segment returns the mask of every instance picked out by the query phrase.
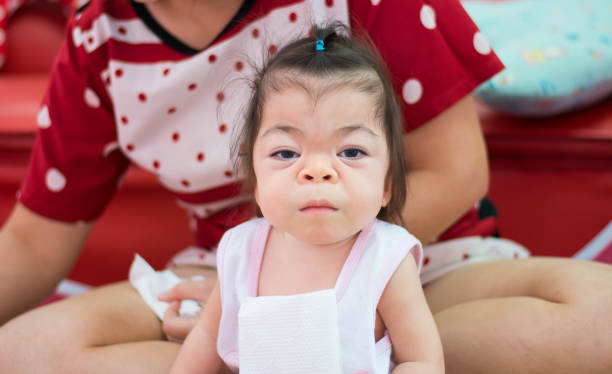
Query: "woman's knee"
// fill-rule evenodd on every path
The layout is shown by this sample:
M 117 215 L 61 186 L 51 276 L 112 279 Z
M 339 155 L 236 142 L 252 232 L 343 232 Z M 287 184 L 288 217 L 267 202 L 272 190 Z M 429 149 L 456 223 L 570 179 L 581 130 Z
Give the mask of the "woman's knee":
M 605 305 L 600 302 L 609 301 L 600 299 L 612 295 L 612 266 L 596 262 L 567 259 L 534 259 L 532 263 L 535 267 L 529 275 L 529 294 L 524 296 L 532 296 L 550 301 L 577 307 L 591 307 L 594 302 L 600 305 Z
M 609 285 L 612 280 L 612 266 L 597 263 L 558 258 L 533 258 L 520 260 L 505 260 L 477 263 L 456 269 L 434 281 L 425 287 L 425 293 L 433 311 L 439 311 L 452 306 L 475 300 L 484 299 L 523 296 L 532 297 L 560 304 L 575 304 L 582 303 L 589 295 L 589 290 L 605 288 L 610 289 Z
M 583 364 L 586 371 L 597 373 L 612 373 L 612 335 L 609 330 L 612 323 L 612 266 L 600 263 L 567 259 L 559 259 L 552 262 L 545 262 L 549 267 L 550 271 L 542 274 L 540 281 L 533 279 L 531 289 L 533 296 L 559 304 L 560 313 L 564 316 L 563 322 L 559 328 L 573 331 L 573 338 L 569 338 L 568 345 L 574 345 L 575 359 Z M 555 265 L 553 270 L 550 264 Z
M 560 348 L 569 350 L 571 361 L 594 373 L 612 373 L 612 336 L 609 332 L 612 324 L 612 266 L 602 264 L 565 259 L 536 258 L 528 260 L 504 261 L 476 264 L 456 271 L 425 288 L 433 313 L 443 313 L 474 301 L 478 302 L 512 300 L 520 303 L 522 298 L 529 302 L 539 300 L 541 305 L 547 305 L 549 316 L 546 323 L 538 323 L 539 334 L 528 325 L 521 326 L 519 319 L 512 317 L 517 330 L 508 332 L 516 337 L 522 327 L 528 328 L 526 337 L 532 340 L 534 346 L 540 345 L 552 336 L 559 335 Z M 442 336 L 447 328 L 453 333 L 464 327 L 458 319 L 449 321 L 441 330 Z M 460 336 L 470 336 L 469 332 L 460 331 Z
M 573 311 L 573 321 L 580 321 L 580 327 L 583 331 L 584 347 L 584 358 L 593 368 L 592 372 L 601 373 L 612 373 L 612 336 L 610 328 L 612 324 L 612 267 L 600 264 L 593 264 L 597 266 L 591 266 L 591 271 L 573 279 L 575 293 L 567 304 L 568 308 Z

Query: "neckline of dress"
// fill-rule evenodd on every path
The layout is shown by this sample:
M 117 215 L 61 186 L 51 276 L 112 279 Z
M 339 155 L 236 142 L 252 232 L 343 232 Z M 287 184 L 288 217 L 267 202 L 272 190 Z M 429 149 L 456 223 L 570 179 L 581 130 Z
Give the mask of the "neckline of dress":
M 195 48 L 183 42 L 163 27 L 153 16 L 148 10 L 144 4 L 131 0 L 130 1 L 131 6 L 136 14 L 150 30 L 162 40 L 162 42 L 179 53 L 190 56 L 198 54 L 206 50 L 212 45 L 219 40 L 235 27 L 243 21 L 254 6 L 256 0 L 244 0 L 240 8 L 224 28 L 208 45 L 201 49 Z
M 336 297 L 336 301 L 339 302 L 348 286 L 366 248 L 367 241 L 377 220 L 375 218 L 363 229 L 359 233 L 344 263 L 336 281 L 334 288 L 331 289 L 317 290 L 306 293 L 317 292 L 327 290 L 334 290 Z M 249 251 L 249 258 L 247 282 L 247 296 L 252 297 L 265 297 L 259 295 L 259 281 L 262 262 L 266 244 L 270 233 L 271 225 L 265 218 L 262 218 Z M 284 295 L 285 296 L 294 296 L 300 294 Z

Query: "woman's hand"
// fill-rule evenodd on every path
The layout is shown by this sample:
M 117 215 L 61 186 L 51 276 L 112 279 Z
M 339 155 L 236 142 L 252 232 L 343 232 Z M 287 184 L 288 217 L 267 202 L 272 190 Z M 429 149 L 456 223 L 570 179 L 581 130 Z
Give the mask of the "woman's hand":
M 202 280 L 188 281 L 180 283 L 167 292 L 158 295 L 158 300 L 171 303 L 164 316 L 162 328 L 168 339 L 172 341 L 182 342 L 197 322 L 198 317 L 184 318 L 179 315 L 180 304 L 182 300 L 188 299 L 197 300 L 203 308 L 214 286 L 215 279 L 206 278 Z

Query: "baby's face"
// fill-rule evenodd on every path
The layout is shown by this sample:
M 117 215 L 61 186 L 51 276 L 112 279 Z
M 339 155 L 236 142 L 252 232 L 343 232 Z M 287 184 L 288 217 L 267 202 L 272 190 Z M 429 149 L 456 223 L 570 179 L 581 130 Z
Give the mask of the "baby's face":
M 253 164 L 257 182 L 255 197 L 263 214 L 275 228 L 284 231 L 300 240 L 320 245 L 335 243 L 348 238 L 357 233 L 376 217 L 381 207 L 388 203 L 390 195 L 385 186 L 385 178 L 388 167 L 389 157 L 384 131 L 375 116 L 376 110 L 374 99 L 369 95 L 349 86 L 330 90 L 315 99 L 301 87 L 291 85 L 278 92 L 271 91 L 266 95 L 261 125 L 253 151 Z

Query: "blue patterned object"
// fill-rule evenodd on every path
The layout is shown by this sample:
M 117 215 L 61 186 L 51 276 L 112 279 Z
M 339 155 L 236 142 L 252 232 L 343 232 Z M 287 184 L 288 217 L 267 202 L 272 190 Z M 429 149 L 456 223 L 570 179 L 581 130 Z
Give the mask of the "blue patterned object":
M 612 95 L 612 0 L 516 0 L 503 2 L 490 2 L 472 1 L 463 3 L 464 7 L 487 38 L 495 51 L 506 66 L 505 70 L 480 86 L 474 93 L 479 100 L 496 109 L 511 114 L 525 116 L 547 116 L 569 111 L 597 102 Z

